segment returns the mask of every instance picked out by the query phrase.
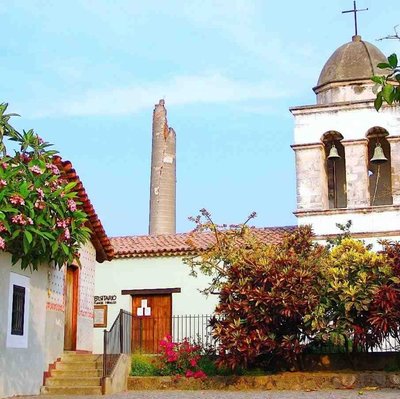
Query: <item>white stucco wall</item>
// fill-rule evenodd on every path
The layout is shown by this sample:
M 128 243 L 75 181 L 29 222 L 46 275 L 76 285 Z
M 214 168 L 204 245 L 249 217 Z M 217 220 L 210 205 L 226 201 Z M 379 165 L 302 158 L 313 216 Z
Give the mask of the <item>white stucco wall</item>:
M 320 142 L 322 135 L 329 131 L 337 131 L 341 133 L 345 140 L 355 140 L 365 138 L 368 130 L 373 127 L 378 126 L 387 130 L 391 136 L 400 135 L 400 120 L 398 107 L 389 107 L 383 108 L 380 112 L 376 112 L 372 105 L 368 103 L 327 107 L 312 107 L 295 110 L 291 110 L 295 118 L 294 139 L 294 144 L 307 144 Z
M 298 216 L 298 225 L 312 225 L 315 235 L 335 234 L 340 232 L 336 226 L 336 223 L 345 224 L 348 220 L 352 221 L 351 233 L 374 233 L 395 231 L 399 231 L 400 210 L 396 209 L 396 210 L 380 212 L 376 210 L 373 212 L 368 212 L 364 213 L 360 212 L 343 212 L 338 211 L 338 213 L 313 215 L 311 214 Z
M 94 306 L 93 299 L 95 291 L 96 252 L 92 243 L 88 242 L 80 250 L 80 255 L 81 267 L 79 273 L 79 286 L 78 309 L 77 332 L 77 340 L 76 349 L 83 351 L 92 352 L 93 346 L 93 312 Z
M 11 266 L 11 258 L 9 254 L 1 253 L 0 258 L 0 369 L 0 397 L 16 395 L 38 394 L 42 383 L 43 373 L 47 366 L 45 357 L 46 333 L 45 335 L 46 315 L 47 288 L 48 280 L 48 269 L 44 266 L 38 271 L 21 270 L 19 265 Z M 11 348 L 6 346 L 7 321 L 11 316 L 9 310 L 9 296 L 10 272 L 29 277 L 29 283 L 30 296 L 29 305 L 29 315 L 28 326 L 23 326 L 28 328 L 28 339 L 26 348 Z
M 206 297 L 198 291 L 207 287 L 209 278 L 201 274 L 196 278 L 189 275 L 189 267 L 182 262 L 182 257 L 150 257 L 148 258 L 137 258 L 117 259 L 97 265 L 96 270 L 96 280 L 95 295 L 117 295 L 117 304 L 108 305 L 108 322 L 107 329 L 109 329 L 117 316 L 120 308 L 131 312 L 132 300 L 130 295 L 121 295 L 121 290 L 138 289 L 173 288 L 181 288 L 181 293 L 172 293 L 172 315 L 201 314 L 209 314 L 213 312 L 218 301 L 218 296 L 212 295 Z M 94 328 L 94 353 L 101 353 L 103 349 L 103 328 Z
M 21 270 L 19 265 L 11 266 L 11 255 L 0 252 L 0 393 L 0 397 L 23 395 L 38 394 L 43 381 L 43 373 L 48 370 L 49 364 L 53 363 L 62 355 L 64 348 L 64 320 L 65 300 L 64 296 L 65 268 L 60 270 L 43 265 L 37 271 Z M 96 264 L 93 244 L 89 243 L 80 251 L 82 264 L 80 271 L 79 284 L 77 335 L 77 350 L 92 351 L 93 341 L 93 312 L 94 278 Z M 7 347 L 7 322 L 10 317 L 9 306 L 9 290 L 11 273 L 29 277 L 29 306 L 28 339 L 26 348 L 13 348 Z

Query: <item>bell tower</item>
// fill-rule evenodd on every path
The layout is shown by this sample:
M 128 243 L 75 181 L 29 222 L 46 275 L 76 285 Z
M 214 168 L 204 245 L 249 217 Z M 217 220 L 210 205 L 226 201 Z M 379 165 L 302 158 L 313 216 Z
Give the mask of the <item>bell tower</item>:
M 335 223 L 345 224 L 350 219 L 353 224 L 351 231 L 365 237 L 400 237 L 400 107 L 383 107 L 379 113 L 375 109 L 372 76 L 382 73 L 376 66 L 379 62 L 385 62 L 386 58 L 378 48 L 362 39 L 360 35 L 354 35 L 351 41 L 339 47 L 326 62 L 320 74 L 317 84 L 313 89 L 316 95 L 316 104 L 297 106 L 290 109 L 294 117 L 294 143 L 292 147 L 295 152 L 297 192 L 297 208 L 295 212 L 299 225 L 311 224 L 317 237 L 339 233 Z

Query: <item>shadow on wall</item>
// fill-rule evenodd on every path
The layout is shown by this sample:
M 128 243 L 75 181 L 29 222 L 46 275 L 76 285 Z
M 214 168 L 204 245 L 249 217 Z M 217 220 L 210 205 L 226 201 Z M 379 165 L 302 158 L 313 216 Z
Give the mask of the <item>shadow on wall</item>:
M 6 348 L 7 328 L 1 328 L 0 335 L 0 397 L 17 395 L 38 394 L 43 381 L 43 371 L 48 367 L 45 363 L 46 349 L 47 342 L 45 334 L 47 293 L 47 270 L 45 267 L 41 270 L 30 273 L 22 272 L 18 266 L 3 269 L 0 275 L 7 276 L 10 272 L 24 275 L 30 277 L 29 321 L 28 324 L 28 348 Z M 7 326 L 7 318 L 10 317 L 8 307 L 9 297 L 9 289 L 3 285 L 2 290 L 0 290 L 0 298 L 5 306 L 4 314 L 0 318 L 2 326 Z M 7 285 L 9 285 L 9 278 L 5 278 Z
M 3 353 L 0 359 L 0 368 L 3 380 L 0 389 L 0 396 L 24 395 L 31 394 L 39 394 L 43 379 L 44 347 L 40 342 L 35 331 L 30 331 L 31 335 L 29 338 L 30 347 L 35 348 L 35 350 L 18 348 L 7 348 Z

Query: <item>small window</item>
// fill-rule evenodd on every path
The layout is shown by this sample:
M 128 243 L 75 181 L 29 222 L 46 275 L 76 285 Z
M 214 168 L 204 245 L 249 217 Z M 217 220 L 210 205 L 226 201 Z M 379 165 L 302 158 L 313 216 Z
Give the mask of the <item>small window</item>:
M 6 344 L 6 348 L 28 348 L 29 322 L 30 285 L 30 278 L 26 276 L 21 275 L 11 272 L 10 276 L 8 304 L 7 331 Z
M 16 285 L 13 285 L 12 313 L 11 328 L 11 335 L 18 335 L 23 336 L 24 332 L 24 324 L 25 302 L 25 291 L 26 293 L 25 287 L 20 286 Z

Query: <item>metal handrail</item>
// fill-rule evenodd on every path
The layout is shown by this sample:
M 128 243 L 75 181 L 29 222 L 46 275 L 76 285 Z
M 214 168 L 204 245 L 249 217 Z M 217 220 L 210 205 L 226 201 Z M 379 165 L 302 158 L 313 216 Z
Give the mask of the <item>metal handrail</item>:
M 103 341 L 103 377 L 107 377 L 111 375 L 117 362 L 119 356 L 124 353 L 128 354 L 131 353 L 132 325 L 132 314 L 122 309 L 120 309 L 119 313 L 109 331 L 104 330 Z

